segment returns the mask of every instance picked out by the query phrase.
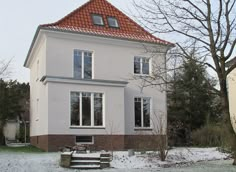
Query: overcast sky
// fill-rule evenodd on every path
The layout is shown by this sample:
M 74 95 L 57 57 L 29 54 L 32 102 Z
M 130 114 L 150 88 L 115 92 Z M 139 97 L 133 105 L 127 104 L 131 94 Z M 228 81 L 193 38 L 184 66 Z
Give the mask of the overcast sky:
M 0 10 L 0 59 L 13 59 L 10 68 L 11 72 L 11 79 L 16 79 L 21 82 L 29 82 L 29 69 L 24 68 L 23 64 L 27 54 L 34 35 L 38 25 L 43 24 L 54 22 L 58 20 L 89 0 L 7 0 L 5 1 L 1 1 Z M 132 0 L 107 0 L 119 9 L 127 14 L 132 7 Z

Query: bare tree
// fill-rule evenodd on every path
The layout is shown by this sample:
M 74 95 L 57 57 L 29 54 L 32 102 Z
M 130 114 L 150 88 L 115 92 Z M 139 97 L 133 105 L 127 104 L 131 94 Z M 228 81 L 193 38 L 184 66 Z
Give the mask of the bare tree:
M 167 137 L 167 123 L 166 114 L 161 112 L 159 113 L 154 113 L 153 119 L 152 120 L 153 130 L 153 134 L 154 136 L 159 135 L 158 139 L 156 136 L 155 139 L 156 139 L 155 142 L 157 145 L 157 147 L 158 155 L 161 160 L 161 161 L 165 161 L 168 154 Z
M 9 76 L 10 72 L 9 73 L 9 68 L 11 61 L 11 59 L 7 61 L 8 60 L 0 59 L 0 79 L 1 79 L 5 77 Z
M 229 73 L 236 68 L 236 61 L 227 69 L 226 64 L 229 60 L 236 59 L 236 54 L 235 50 L 236 44 L 236 0 L 217 0 L 213 1 L 209 0 L 182 0 L 178 1 L 174 0 L 142 0 L 140 3 L 134 0 L 134 4 L 139 14 L 139 20 L 143 23 L 145 28 L 155 33 L 164 33 L 175 34 L 174 37 L 181 37 L 181 41 L 178 41 L 177 46 L 182 50 L 184 54 L 188 54 L 188 49 L 192 47 L 195 42 L 197 42 L 198 52 L 201 57 L 208 61 L 204 64 L 216 73 L 219 83 L 219 90 L 214 91 L 220 96 L 224 117 L 223 124 L 228 127 L 228 132 L 233 135 L 234 143 L 231 147 L 234 153 L 234 163 L 236 166 L 236 136 L 233 130 L 230 120 L 229 106 L 226 81 Z
M 105 131 L 106 131 L 107 136 L 109 136 L 108 143 L 109 143 L 109 147 L 111 152 L 111 160 L 113 160 L 114 144 L 115 139 L 115 135 L 119 133 L 120 131 L 120 126 L 119 128 L 120 124 L 118 122 L 118 124 L 113 121 L 114 120 L 109 120 L 108 127 Z

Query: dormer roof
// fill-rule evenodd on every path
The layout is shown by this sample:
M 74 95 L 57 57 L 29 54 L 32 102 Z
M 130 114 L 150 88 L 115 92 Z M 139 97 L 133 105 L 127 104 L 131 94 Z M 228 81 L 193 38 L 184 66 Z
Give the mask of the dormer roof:
M 83 34 L 87 35 L 104 37 L 116 39 L 133 41 L 138 42 L 145 43 L 160 44 L 166 46 L 174 46 L 174 44 L 156 37 L 147 31 L 135 22 L 106 0 L 89 0 L 88 2 L 73 11 L 61 19 L 56 22 L 48 24 L 39 25 L 29 50 L 25 61 L 24 66 L 28 67 L 29 58 L 35 43 L 38 39 L 38 36 L 41 30 L 46 30 L 64 32 Z M 97 22 L 101 24 L 94 24 L 93 17 L 94 15 L 102 17 L 102 22 L 98 20 Z
M 119 10 L 106 0 L 91 0 L 86 3 L 58 21 L 54 23 L 41 25 L 39 26 L 42 28 L 64 31 L 69 31 L 88 34 L 100 36 L 110 37 L 124 39 L 146 42 L 162 44 L 168 45 L 173 43 L 157 38 L 144 29 L 139 25 Z M 98 15 L 102 17 L 104 25 L 98 25 L 94 24 L 93 19 L 93 15 Z M 108 19 L 110 17 L 115 18 L 118 23 L 118 27 L 113 27 L 109 26 Z

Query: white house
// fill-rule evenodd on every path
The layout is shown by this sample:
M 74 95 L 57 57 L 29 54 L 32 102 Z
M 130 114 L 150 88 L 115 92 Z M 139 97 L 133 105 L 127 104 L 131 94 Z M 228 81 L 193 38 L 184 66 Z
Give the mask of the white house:
M 166 102 L 166 92 L 156 87 L 150 87 L 146 88 L 141 91 L 140 86 L 141 80 L 130 79 L 139 76 L 147 77 L 152 74 L 154 63 L 162 64 L 165 68 L 165 55 L 168 50 L 173 44 L 155 37 L 149 33 L 120 11 L 111 4 L 105 0 L 91 0 L 86 3 L 60 20 L 52 24 L 40 25 L 37 30 L 24 65 L 26 67 L 30 69 L 30 84 L 31 88 L 30 103 L 30 128 L 31 144 L 48 151 L 54 151 L 63 146 L 68 145 L 72 146 L 76 144 L 88 144 L 95 149 L 109 149 L 112 144 L 113 149 L 119 150 L 133 148 L 142 148 L 151 149 L 156 146 L 152 139 L 158 138 L 160 134 L 166 134 L 154 131 L 157 125 L 160 117 L 164 122 L 163 128 L 166 126 L 167 111 Z M 163 53 L 154 53 L 145 50 L 160 50 Z
M 231 122 L 235 132 L 236 134 L 236 108 L 235 104 L 236 100 L 236 69 L 234 69 L 234 70 L 230 72 L 227 78 L 228 91 L 229 103 L 229 107 L 231 119 Z M 226 65 L 228 67 L 234 64 L 235 62 L 236 64 L 236 58 L 232 59 L 234 60 L 229 61 Z

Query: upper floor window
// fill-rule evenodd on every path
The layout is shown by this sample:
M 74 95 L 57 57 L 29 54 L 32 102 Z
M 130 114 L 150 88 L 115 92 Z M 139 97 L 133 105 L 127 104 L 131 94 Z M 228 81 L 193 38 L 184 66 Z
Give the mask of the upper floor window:
M 134 57 L 134 74 L 142 74 L 149 75 L 150 71 L 150 60 L 149 58 L 141 57 Z
M 138 97 L 134 99 L 135 118 L 135 127 L 150 127 L 150 98 L 142 98 Z
M 104 24 L 102 16 L 97 14 L 92 14 L 93 24 L 97 25 L 104 26 Z
M 80 92 L 71 92 L 71 125 L 74 126 L 103 126 L 104 122 L 103 121 L 104 117 L 103 95 L 102 93 L 98 93 Z
M 79 50 L 74 50 L 74 77 L 78 79 L 92 79 L 92 52 Z
M 108 24 L 111 28 L 112 27 L 118 28 L 119 26 L 117 19 L 114 17 L 109 17 L 107 18 L 108 22 Z

